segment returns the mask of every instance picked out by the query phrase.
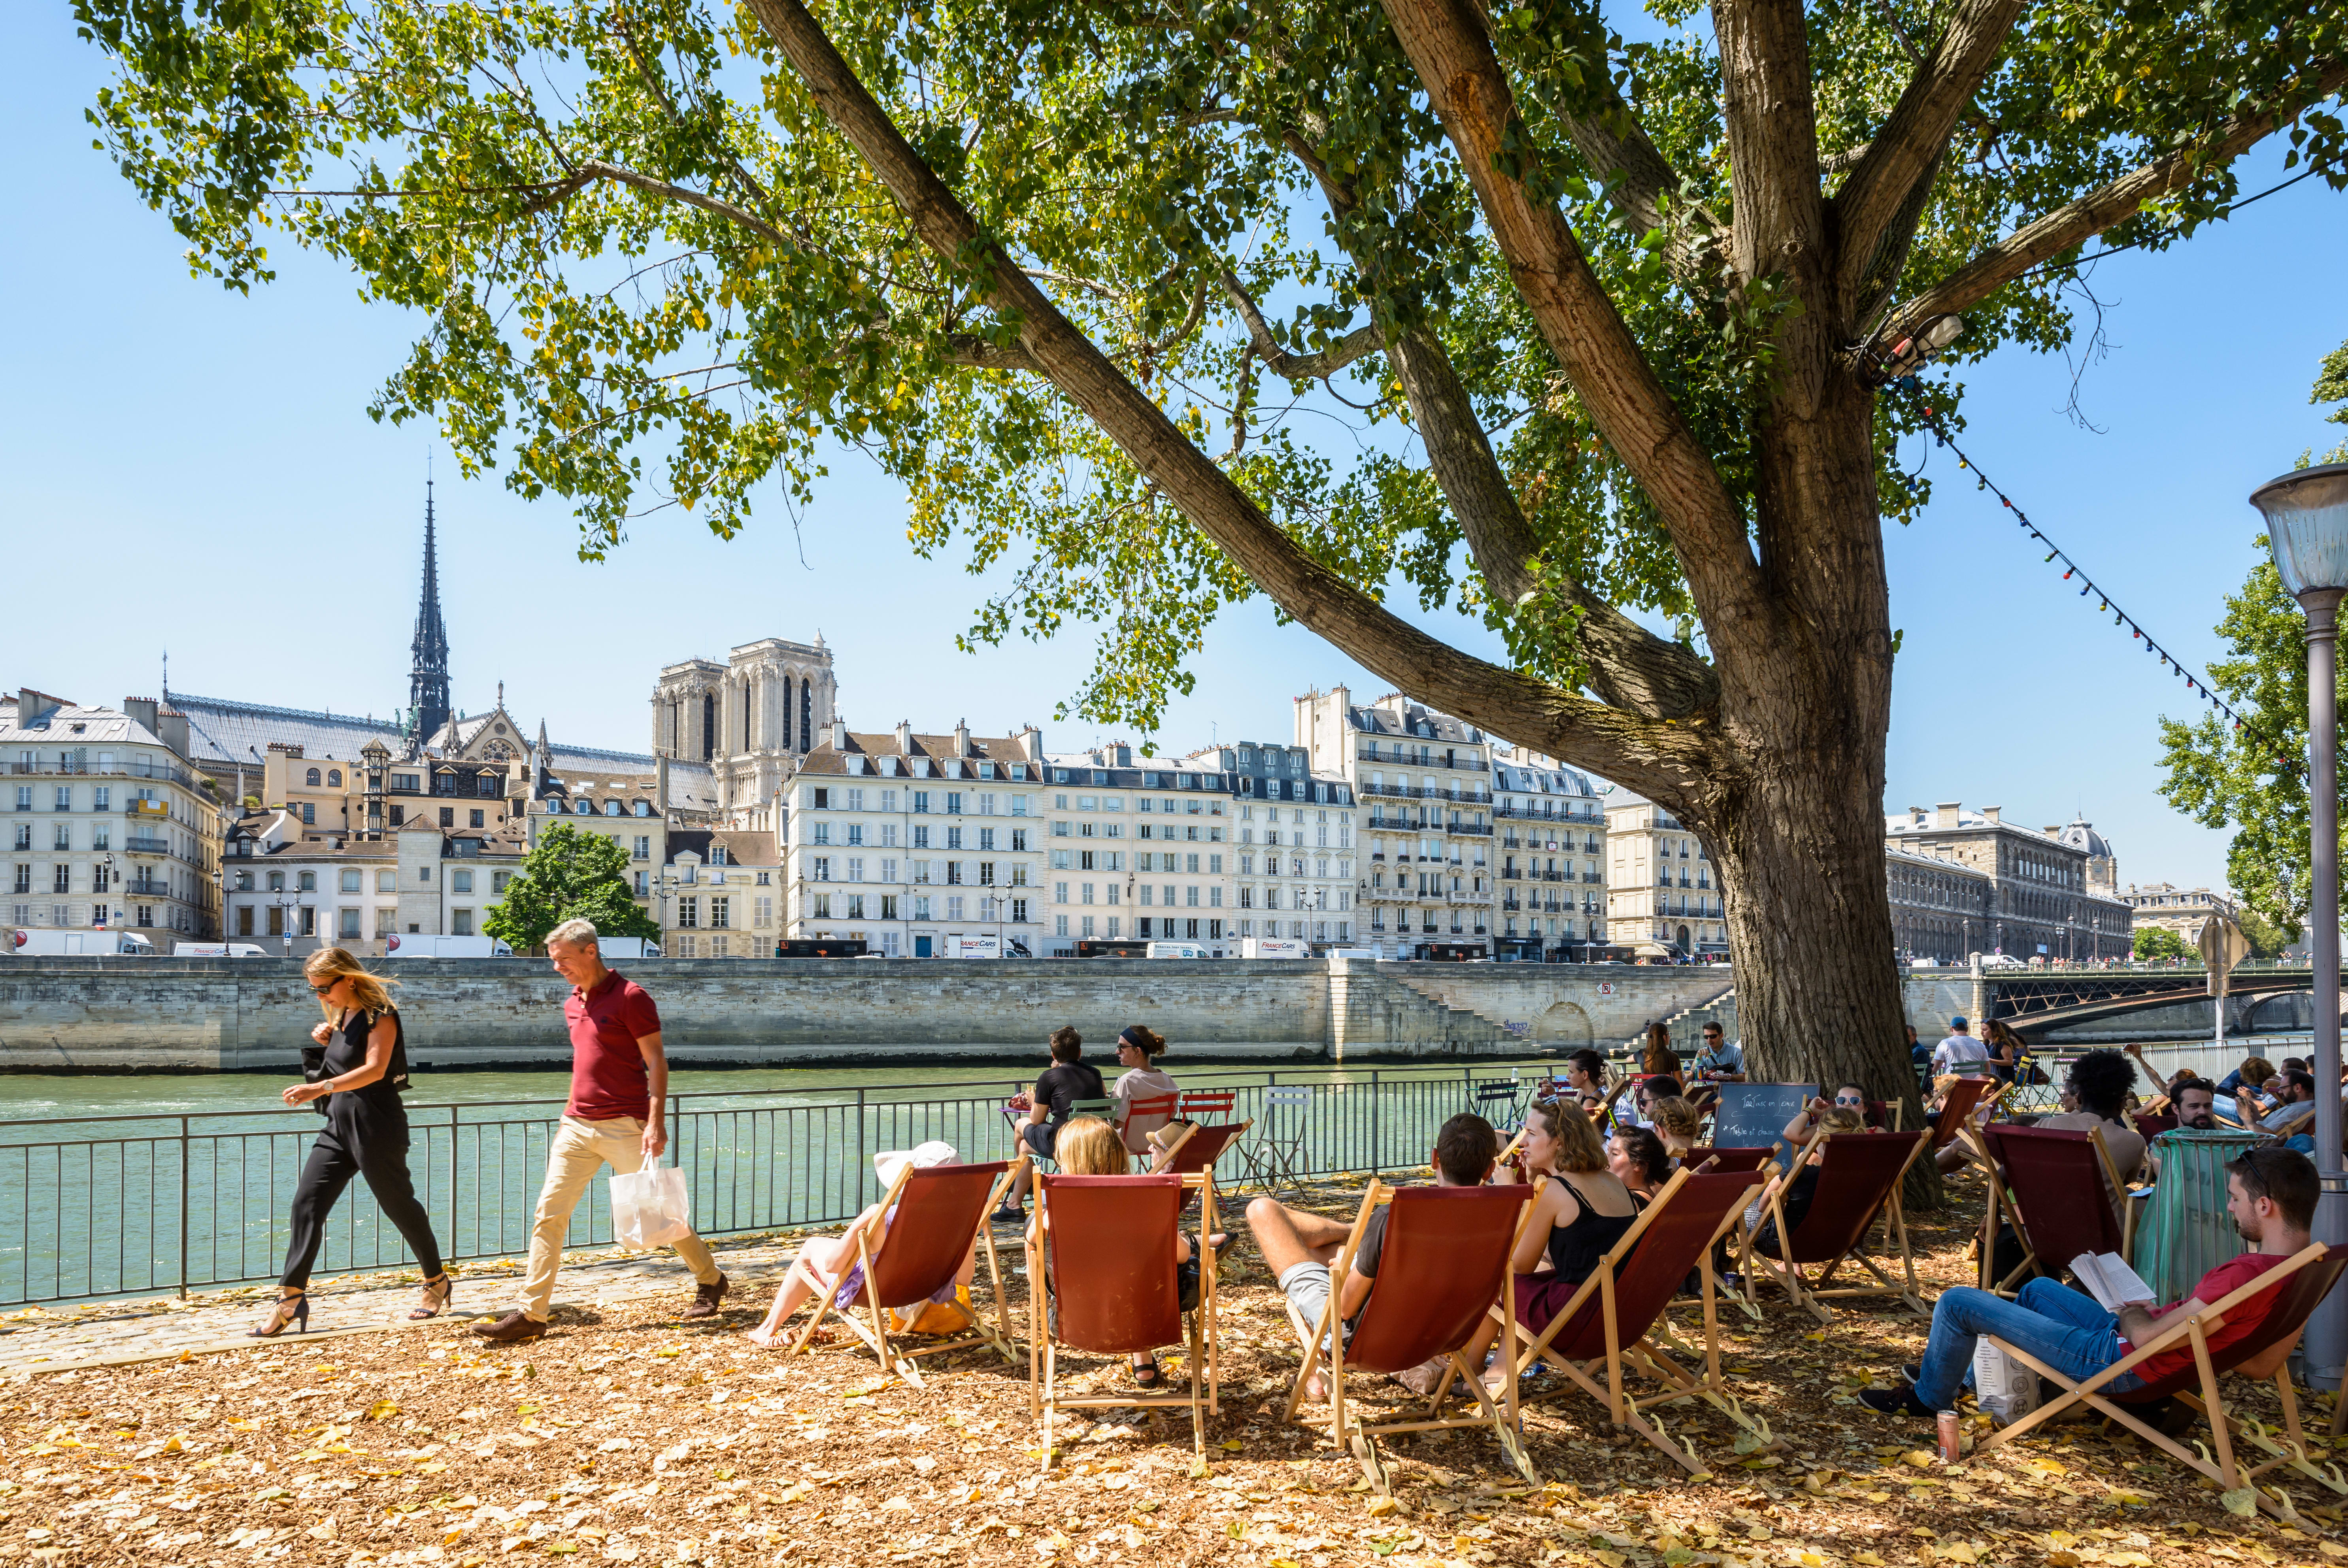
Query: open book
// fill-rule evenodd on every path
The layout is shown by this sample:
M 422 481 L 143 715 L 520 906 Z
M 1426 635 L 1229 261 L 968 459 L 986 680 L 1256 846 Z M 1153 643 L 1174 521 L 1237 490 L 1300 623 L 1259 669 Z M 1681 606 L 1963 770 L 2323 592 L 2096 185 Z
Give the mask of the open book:
M 2116 1313 L 2124 1304 L 2157 1302 L 2157 1293 L 2118 1253 L 2106 1253 L 2097 1254 L 2082 1253 L 2071 1261 L 2070 1269 L 2082 1284 L 2106 1310 Z

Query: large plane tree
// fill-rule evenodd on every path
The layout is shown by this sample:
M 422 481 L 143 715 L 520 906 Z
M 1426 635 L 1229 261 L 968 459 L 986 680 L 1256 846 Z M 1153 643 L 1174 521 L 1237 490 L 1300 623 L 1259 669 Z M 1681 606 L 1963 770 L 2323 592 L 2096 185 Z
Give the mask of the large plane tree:
M 269 276 L 268 228 L 347 263 L 367 297 L 416 312 L 422 329 L 374 411 L 436 418 L 464 462 L 575 503 L 591 555 L 650 508 L 682 504 L 730 533 L 757 496 L 806 495 L 824 452 L 857 446 L 904 486 L 916 549 L 958 548 L 1008 584 L 976 613 L 974 641 L 1103 624 L 1076 704 L 1094 718 L 1152 722 L 1220 608 L 1254 593 L 1416 698 L 1652 796 L 1699 832 L 1722 870 L 1744 1038 L 1759 1072 L 1907 1080 L 1879 817 L 1893 664 L 1882 537 L 1924 494 L 1894 453 L 1920 416 L 1890 381 L 1945 340 L 1944 361 L 2067 344 L 2084 253 L 2116 244 L 2161 249 L 2230 210 L 2243 154 L 2273 137 L 2340 186 L 2348 10 L 2270 0 L 1656 0 L 1627 37 L 1593 0 L 75 0 L 84 28 L 117 67 L 91 118 L 123 173 L 188 239 L 191 265 L 241 289 Z M 1472 656 L 1386 607 L 1395 588 L 1494 628 L 1506 661 Z

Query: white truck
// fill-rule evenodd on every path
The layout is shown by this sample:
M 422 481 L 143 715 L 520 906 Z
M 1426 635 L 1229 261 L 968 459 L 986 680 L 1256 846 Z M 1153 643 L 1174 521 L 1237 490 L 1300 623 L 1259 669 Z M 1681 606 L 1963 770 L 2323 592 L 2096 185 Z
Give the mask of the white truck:
M 393 958 L 479 958 L 513 956 L 511 948 L 501 941 L 484 935 L 463 936 L 412 934 L 394 934 L 386 936 L 386 956 Z
M 1303 939 L 1250 938 L 1241 939 L 1240 956 L 1243 959 L 1302 959 L 1311 957 L 1310 944 Z
M 133 933 L 102 929 L 71 930 L 14 928 L 8 950 L 24 956 L 95 955 L 156 956 L 156 950 L 148 940 Z
M 261 945 L 249 943 L 221 942 L 181 942 L 174 945 L 172 955 L 176 958 L 256 958 L 269 956 Z
M 656 958 L 664 955 L 657 943 L 639 937 L 599 936 L 597 944 L 599 953 L 604 960 L 621 959 Z
M 1152 941 L 1148 944 L 1147 957 L 1150 959 L 1207 959 L 1213 955 L 1207 945 L 1200 943 L 1184 941 Z
M 943 939 L 944 956 L 954 959 L 1001 959 L 1004 955 L 1002 937 L 994 934 L 951 935 Z

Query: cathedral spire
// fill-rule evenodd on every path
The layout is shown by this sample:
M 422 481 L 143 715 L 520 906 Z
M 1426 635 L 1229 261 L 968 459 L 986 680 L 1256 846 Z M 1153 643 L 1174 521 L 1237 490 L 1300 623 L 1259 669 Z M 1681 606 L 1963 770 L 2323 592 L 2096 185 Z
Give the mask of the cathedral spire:
M 429 741 L 448 720 L 451 713 L 448 674 L 448 645 L 438 594 L 436 520 L 431 480 L 427 477 L 425 550 L 421 590 L 413 643 L 410 704 L 413 738 L 420 744 Z

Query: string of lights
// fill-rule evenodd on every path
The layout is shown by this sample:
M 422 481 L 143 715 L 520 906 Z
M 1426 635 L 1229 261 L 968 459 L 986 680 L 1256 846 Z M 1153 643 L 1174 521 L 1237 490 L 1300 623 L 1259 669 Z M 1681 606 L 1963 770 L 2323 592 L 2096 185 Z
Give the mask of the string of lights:
M 1941 411 L 1929 401 L 1918 378 L 1910 374 L 1890 384 L 1909 397 L 1936 443 L 1956 457 L 1961 469 L 1972 473 L 1979 489 L 1996 497 L 2034 542 L 2049 544 L 2044 563 L 2064 565 L 2063 581 L 2077 583 L 2079 597 L 2096 596 L 2098 611 L 2113 614 L 2115 627 L 2127 627 L 2161 664 L 2187 685 L 2189 694 L 2209 703 L 2239 731 L 2243 728 L 2243 719 L 2207 686 L 2207 682 L 2175 658 L 2115 602 L 2108 592 L 2096 586 L 2085 570 L 2042 531 L 2001 487 L 1990 479 L 1949 434 Z

